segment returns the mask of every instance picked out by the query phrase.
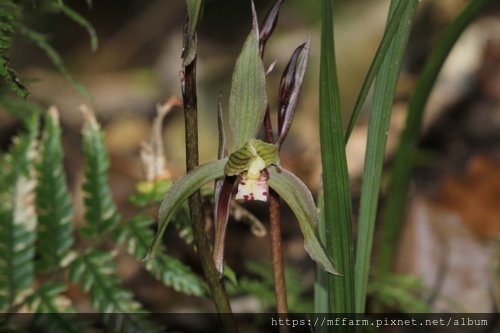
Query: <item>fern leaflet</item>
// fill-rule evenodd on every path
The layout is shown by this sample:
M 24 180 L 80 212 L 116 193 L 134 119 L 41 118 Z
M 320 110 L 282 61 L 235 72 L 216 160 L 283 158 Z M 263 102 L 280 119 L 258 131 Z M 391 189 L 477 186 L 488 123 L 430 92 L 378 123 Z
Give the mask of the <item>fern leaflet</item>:
M 45 118 L 45 126 L 42 138 L 40 150 L 41 156 L 38 166 L 39 180 L 37 190 L 38 218 L 39 218 L 39 232 L 38 247 L 40 255 L 39 267 L 44 272 L 59 266 L 68 253 L 74 242 L 72 235 L 73 229 L 73 219 L 74 215 L 71 198 L 67 187 L 63 165 L 63 155 L 60 138 L 61 138 L 61 130 L 59 124 L 57 109 L 51 108 Z
M 42 327 L 44 332 L 52 333 L 61 332 L 76 333 L 84 331 L 84 326 L 82 322 L 78 322 L 75 316 L 69 315 L 76 312 L 71 303 L 71 300 L 62 294 L 66 291 L 66 285 L 59 283 L 48 283 L 40 287 L 28 298 L 28 305 L 31 311 L 36 312 L 35 321 L 36 325 Z
M 85 158 L 85 180 L 83 187 L 85 194 L 84 202 L 86 211 L 85 216 L 88 225 L 81 229 L 82 234 L 89 237 L 101 236 L 112 229 L 118 222 L 120 218 L 112 198 L 110 188 L 108 182 L 108 174 L 109 162 L 104 141 L 104 135 L 92 112 L 86 108 L 85 114 L 86 120 L 82 130 L 83 136 L 83 150 Z
M 144 267 L 166 286 L 171 287 L 175 290 L 189 295 L 204 296 L 207 292 L 207 286 L 198 276 L 191 271 L 191 269 L 178 260 L 165 254 L 164 251 L 159 251 L 158 255 L 144 266 Z M 146 217 L 139 215 L 119 226 L 115 238 L 118 243 L 124 245 L 127 252 L 139 260 L 142 260 L 146 255 L 149 249 L 150 244 L 153 242 L 154 234 L 151 228 L 153 221 Z
M 35 210 L 35 195 L 36 179 L 34 169 L 34 161 L 37 155 L 36 138 L 38 130 L 38 120 L 35 116 L 26 120 L 27 132 L 14 139 L 13 146 L 9 154 L 2 156 L 0 175 L 0 309 L 6 309 L 22 302 L 28 289 L 32 285 L 34 277 L 34 263 L 37 216 Z
M 93 307 L 101 312 L 106 314 L 105 319 L 106 323 L 111 331 L 127 333 L 142 332 L 155 332 L 156 328 L 143 317 L 146 313 L 137 302 L 132 299 L 132 294 L 128 291 L 120 287 L 120 281 L 116 275 L 116 270 L 111 253 L 94 250 L 89 250 L 77 256 L 70 266 L 70 278 L 73 282 L 77 282 L 81 285 L 83 290 L 90 293 Z

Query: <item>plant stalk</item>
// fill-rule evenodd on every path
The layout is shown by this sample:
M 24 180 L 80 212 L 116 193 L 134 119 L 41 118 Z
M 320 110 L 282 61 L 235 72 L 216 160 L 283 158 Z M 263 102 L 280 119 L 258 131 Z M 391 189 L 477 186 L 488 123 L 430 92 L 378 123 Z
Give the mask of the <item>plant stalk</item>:
M 198 255 L 200 259 L 203 271 L 213 298 L 215 305 L 221 319 L 223 327 L 225 332 L 237 332 L 237 328 L 226 293 L 216 270 L 212 255 L 209 241 L 204 228 L 204 217 L 200 191 L 196 191 L 189 199 L 189 209 L 193 229 L 193 233 Z M 188 172 L 199 165 L 198 149 L 197 99 L 196 84 L 196 57 L 189 65 L 185 66 L 181 74 L 181 80 L 185 119 L 186 165 Z
M 270 189 L 269 204 L 270 232 L 272 258 L 272 262 L 274 283 L 276 302 L 277 314 L 288 314 L 287 296 L 284 269 L 284 259 L 281 232 L 280 196 L 274 191 Z M 265 138 L 267 142 L 272 143 L 274 139 L 272 129 L 269 107 L 266 112 L 264 120 Z

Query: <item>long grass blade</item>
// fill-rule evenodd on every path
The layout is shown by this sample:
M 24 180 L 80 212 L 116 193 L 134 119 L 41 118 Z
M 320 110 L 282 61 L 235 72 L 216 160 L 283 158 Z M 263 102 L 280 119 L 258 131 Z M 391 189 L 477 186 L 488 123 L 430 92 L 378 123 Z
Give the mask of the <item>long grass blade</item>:
M 384 60 L 394 37 L 398 30 L 402 15 L 410 0 L 403 0 L 398 2 L 396 9 L 394 10 L 394 14 L 390 17 L 383 36 L 373 60 L 372 64 L 371 64 L 360 91 L 346 129 L 345 138 L 346 144 L 349 139 L 356 122 L 360 115 L 368 94 L 375 78 L 377 75 Z
M 405 128 L 401 136 L 399 146 L 395 154 L 394 161 L 387 199 L 383 215 L 383 227 L 381 236 L 382 246 L 380 250 L 378 265 L 379 272 L 387 272 L 391 269 L 393 254 L 397 245 L 397 241 L 406 205 L 406 200 L 411 172 L 414 166 L 414 157 L 421 128 L 424 109 L 440 70 L 450 51 L 461 34 L 482 8 L 487 4 L 489 0 L 473 0 L 453 21 L 442 34 L 435 46 L 428 60 L 416 85 L 414 93 L 411 98 Z
M 325 207 L 325 235 L 327 252 L 334 260 L 334 264 L 344 277 L 330 276 L 328 284 L 329 294 L 329 312 L 339 312 L 350 313 L 354 310 L 353 269 L 352 216 L 351 197 L 345 149 L 342 121 L 342 113 L 340 107 L 340 98 L 336 65 L 333 26 L 333 0 L 322 0 L 321 56 L 320 63 L 320 133 Z
M 373 107 L 368 126 L 368 134 L 361 197 L 355 268 L 355 311 L 362 314 L 365 310 L 366 296 L 372 249 L 374 228 L 378 202 L 384 156 L 386 147 L 387 136 L 394 94 L 404 53 L 419 0 L 411 0 L 402 15 L 401 24 L 397 34 L 392 41 L 388 53 L 383 62 L 375 82 Z M 394 0 L 391 4 L 389 17 L 393 16 L 398 1 Z

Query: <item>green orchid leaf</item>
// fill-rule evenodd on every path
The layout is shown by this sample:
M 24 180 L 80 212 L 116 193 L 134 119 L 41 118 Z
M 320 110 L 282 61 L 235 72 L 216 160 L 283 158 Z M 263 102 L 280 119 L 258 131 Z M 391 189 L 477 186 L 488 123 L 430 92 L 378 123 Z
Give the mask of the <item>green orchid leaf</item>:
M 242 172 L 248 170 L 252 162 L 259 158 L 263 160 L 266 168 L 272 164 L 277 164 L 279 160 L 277 146 L 272 144 L 266 143 L 257 139 L 251 139 L 241 148 L 231 154 L 225 168 L 225 174 L 229 176 L 238 175 Z
M 188 19 L 186 23 L 187 27 L 187 31 L 183 54 L 183 65 L 188 66 L 193 61 L 196 56 L 196 46 L 197 42 L 196 37 L 196 29 L 199 21 L 202 4 L 202 0 L 187 0 L 187 11 Z
M 259 51 L 259 34 L 255 26 L 248 37 L 238 58 L 233 72 L 232 83 L 229 101 L 229 121 L 232 137 L 232 144 L 230 151 L 234 151 L 240 148 L 251 139 L 255 137 L 263 122 L 267 106 L 267 96 L 265 86 L 265 71 Z
M 159 222 L 158 229 L 150 249 L 144 261 L 150 261 L 153 257 L 161 245 L 162 237 L 172 217 L 176 211 L 191 195 L 202 187 L 202 186 L 210 181 L 224 176 L 224 166 L 227 162 L 227 158 L 225 159 L 221 159 L 204 164 L 192 170 L 181 178 L 174 182 L 165 196 L 160 207 L 159 216 Z
M 334 267 L 332 261 L 326 253 L 320 241 L 317 230 L 318 226 L 318 213 L 311 194 L 303 182 L 293 174 L 286 170 L 272 165 L 269 169 L 269 186 L 279 194 L 281 198 L 285 201 L 295 214 L 304 237 L 304 246 L 307 253 L 329 273 L 337 275 L 341 275 Z

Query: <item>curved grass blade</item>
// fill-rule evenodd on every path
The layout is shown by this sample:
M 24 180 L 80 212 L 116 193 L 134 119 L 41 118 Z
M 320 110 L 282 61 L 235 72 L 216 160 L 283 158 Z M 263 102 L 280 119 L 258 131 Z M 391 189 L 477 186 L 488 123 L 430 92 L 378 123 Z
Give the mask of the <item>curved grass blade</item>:
M 46 55 L 59 72 L 67 79 L 80 94 L 90 100 L 92 97 L 90 93 L 70 72 L 65 65 L 62 59 L 55 49 L 46 41 L 46 36 L 30 29 L 23 25 L 17 24 L 16 26 L 21 34 L 25 36 L 37 45 Z
M 383 61 L 388 53 L 391 42 L 394 38 L 399 28 L 399 25 L 402 20 L 402 15 L 410 0 L 403 0 L 398 2 L 397 6 L 394 12 L 394 15 L 390 17 L 383 36 L 364 81 L 348 123 L 345 135 L 345 142 L 347 143 L 357 120 L 362 110 L 365 101 L 374 80 L 380 70 Z
M 411 0 L 401 19 L 403 23 L 392 42 L 387 55 L 384 60 L 375 82 L 373 108 L 369 121 L 366 153 L 361 194 L 360 211 L 358 227 L 358 236 L 356 250 L 355 273 L 355 311 L 362 314 L 365 310 L 368 279 L 370 267 L 375 220 L 378 206 L 378 202 L 389 123 L 394 95 L 402 61 L 418 4 L 419 0 Z M 389 16 L 393 17 L 397 2 L 392 1 Z
M 207 163 L 195 168 L 172 184 L 163 201 L 160 207 L 158 229 L 150 249 L 144 261 L 150 261 L 154 256 L 161 244 L 162 237 L 172 217 L 177 209 L 195 192 L 208 182 L 224 176 L 224 166 L 227 162 L 227 158 Z
M 453 21 L 445 30 L 437 42 L 421 75 L 416 84 L 415 90 L 409 103 L 408 114 L 404 131 L 401 135 L 400 142 L 394 158 L 394 164 L 385 207 L 383 215 L 383 227 L 381 237 L 381 244 L 385 244 L 380 249 L 378 268 L 382 273 L 390 270 L 403 216 L 405 209 L 411 171 L 414 166 L 414 156 L 417 146 L 425 106 L 441 68 L 455 43 L 465 29 L 483 7 L 487 4 L 489 0 L 473 0 Z
M 94 28 L 91 23 L 78 13 L 63 3 L 56 5 L 59 10 L 65 15 L 76 23 L 78 24 L 86 30 L 90 37 L 91 47 L 92 52 L 96 51 L 98 47 L 98 40 L 96 32 Z
M 304 246 L 308 254 L 328 272 L 336 275 L 340 275 L 329 257 L 326 253 L 319 239 L 317 230 L 318 226 L 318 217 L 317 210 L 310 192 L 300 179 L 285 169 L 272 166 L 268 169 L 270 174 L 268 182 L 270 187 L 277 192 L 282 199 L 287 203 L 294 213 L 299 223 L 300 228 L 304 236 Z

